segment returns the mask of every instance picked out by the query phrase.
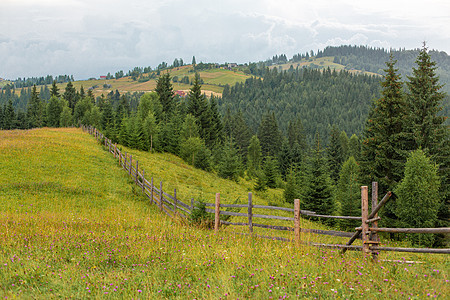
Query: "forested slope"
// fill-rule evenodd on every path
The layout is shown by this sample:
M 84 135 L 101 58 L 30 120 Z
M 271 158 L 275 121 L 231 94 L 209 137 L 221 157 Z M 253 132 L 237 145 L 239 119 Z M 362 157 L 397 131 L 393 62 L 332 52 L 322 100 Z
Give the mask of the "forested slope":
M 230 88 L 225 88 L 219 106 L 223 114 L 229 109 L 232 113 L 241 110 L 251 129 L 256 132 L 263 115 L 269 111 L 273 111 L 281 129 L 286 132 L 289 121 L 299 117 L 302 121 L 307 138 L 310 142 L 317 130 L 322 137 L 327 136 L 332 125 L 337 125 L 341 130 L 345 130 L 349 134 L 362 132 L 370 105 L 372 99 L 379 97 L 380 93 L 380 77 L 365 75 L 354 75 L 346 71 L 338 72 L 328 69 L 323 72 L 318 70 L 304 68 L 286 72 L 278 72 L 276 68 L 271 70 L 267 69 L 264 75 L 264 79 L 254 78 L 247 79 L 244 84 L 236 84 Z

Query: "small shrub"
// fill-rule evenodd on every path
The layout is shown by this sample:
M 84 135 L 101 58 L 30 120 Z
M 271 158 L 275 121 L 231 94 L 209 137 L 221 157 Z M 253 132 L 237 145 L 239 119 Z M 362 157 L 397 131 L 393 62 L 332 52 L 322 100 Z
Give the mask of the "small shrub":
M 195 205 L 190 216 L 189 215 L 189 220 L 192 225 L 198 226 L 204 228 L 213 228 L 214 224 L 214 218 L 211 213 L 207 213 L 206 210 L 206 206 L 204 202 L 199 202 L 195 204 Z

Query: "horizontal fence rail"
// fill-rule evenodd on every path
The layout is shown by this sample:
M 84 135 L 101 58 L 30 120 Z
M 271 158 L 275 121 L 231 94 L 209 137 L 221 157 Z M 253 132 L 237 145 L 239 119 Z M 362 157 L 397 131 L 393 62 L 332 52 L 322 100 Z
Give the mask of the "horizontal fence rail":
M 252 193 L 248 193 L 248 204 L 220 204 L 220 193 L 216 194 L 215 203 L 201 203 L 206 207 L 205 211 L 214 215 L 214 228 L 216 232 L 220 226 L 249 226 L 250 235 L 257 237 L 275 240 L 294 242 L 298 245 L 306 245 L 325 248 L 341 249 L 343 254 L 348 250 L 357 250 L 372 254 L 376 261 L 377 251 L 390 251 L 420 253 L 431 253 L 450 254 L 450 249 L 412 248 L 405 248 L 377 246 L 380 242 L 377 233 L 381 232 L 414 234 L 412 233 L 429 234 L 450 234 L 450 228 L 379 228 L 377 223 L 380 219 L 377 214 L 382 207 L 388 202 L 393 193 L 388 192 L 378 204 L 378 186 L 375 181 L 372 185 L 372 212 L 368 213 L 368 204 L 367 187 L 361 187 L 362 216 L 341 216 L 323 215 L 312 211 L 300 209 L 300 201 L 295 199 L 294 208 L 260 205 L 253 205 L 252 200 Z M 82 126 L 83 130 L 93 136 L 117 159 L 119 164 L 129 175 L 136 185 L 149 200 L 158 207 L 160 211 L 171 217 L 189 218 L 195 208 L 195 203 L 200 203 L 191 198 L 189 204 L 185 203 L 176 196 L 176 188 L 172 195 L 163 189 L 163 181 L 159 182 L 159 187 L 154 184 L 154 180 L 144 170 L 132 156 L 120 150 L 114 143 L 95 128 Z M 309 217 L 355 220 L 361 221 L 362 226 L 356 228 L 354 233 L 341 231 L 300 228 L 300 216 Z M 301 241 L 301 233 L 308 233 L 340 237 L 346 237 L 351 239 L 345 245 L 337 244 L 325 244 Z M 253 233 L 253 227 L 275 230 L 294 232 L 294 239 L 280 237 L 258 235 Z M 294 222 L 294 226 L 285 226 L 254 223 L 253 218 Z M 291 213 L 292 217 L 253 213 L 253 209 L 264 210 L 277 210 Z M 227 216 L 246 218 L 248 222 L 232 222 L 220 219 L 220 215 Z M 362 239 L 363 245 L 359 247 L 351 244 L 357 239 Z M 225 210 L 234 208 L 239 210 L 246 209 L 248 212 L 238 212 Z

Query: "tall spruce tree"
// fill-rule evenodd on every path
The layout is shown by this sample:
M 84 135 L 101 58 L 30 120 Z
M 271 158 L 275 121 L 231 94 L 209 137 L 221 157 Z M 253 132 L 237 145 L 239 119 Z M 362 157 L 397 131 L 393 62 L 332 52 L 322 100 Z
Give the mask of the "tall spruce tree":
M 232 118 L 231 123 L 232 121 L 231 129 L 232 127 L 232 137 L 235 143 L 235 147 L 237 148 L 237 153 L 240 157 L 243 163 L 246 163 L 247 155 L 248 148 L 251 137 L 251 133 L 246 121 L 240 109 Z
M 63 96 L 64 98 L 68 103 L 69 108 L 70 108 L 73 114 L 75 107 L 75 106 L 78 100 L 77 97 L 76 89 L 74 87 L 71 81 L 69 81 L 66 86 L 65 91 Z
M 297 171 L 295 168 L 291 167 L 286 177 L 286 186 L 283 193 L 284 198 L 287 203 L 294 203 L 295 198 L 296 199 L 300 199 L 300 192 L 299 188 L 297 175 Z
M 9 98 L 7 104 L 5 104 L 4 111 L 3 128 L 6 130 L 15 129 L 16 127 L 16 113 L 15 113 L 11 98 Z
M 305 133 L 303 125 L 300 118 L 298 118 L 293 121 L 289 121 L 288 126 L 288 139 L 290 147 L 292 148 L 295 143 L 297 142 L 302 150 L 306 151 L 307 146 Z
M 232 140 L 227 140 L 224 145 L 218 170 L 218 174 L 220 177 L 233 180 L 237 182 L 239 180 L 239 176 L 241 169 L 241 161 L 239 156 L 237 155 L 235 146 L 233 144 Z
M 338 128 L 334 124 L 331 130 L 329 142 L 327 149 L 328 163 L 330 172 L 330 176 L 335 184 L 339 178 L 339 173 L 341 169 L 344 159 L 344 155 L 340 138 L 340 132 Z
M 206 143 L 208 147 L 212 149 L 214 145 L 219 144 L 224 141 L 223 126 L 220 114 L 218 110 L 217 102 L 215 97 L 212 95 L 210 99 L 210 103 L 209 107 L 211 119 L 211 123 L 210 130 L 209 139 Z
M 439 78 L 436 74 L 436 62 L 432 61 L 427 49 L 425 42 L 416 60 L 417 68 L 413 68 L 413 75 L 409 76 L 407 84 L 409 91 L 407 98 L 407 106 L 409 111 L 408 122 L 408 146 L 409 150 L 423 149 L 439 167 L 439 174 L 442 179 L 440 194 L 441 202 L 439 213 L 440 226 L 449 226 L 450 222 L 450 150 L 449 127 L 444 123 L 447 117 L 440 115 L 443 101 L 446 95 L 442 90 L 442 86 L 439 82 Z
M 56 84 L 56 83 L 55 79 L 52 84 L 52 87 L 50 92 L 50 96 L 54 96 L 58 98 L 60 97 L 59 89 Z
M 52 96 L 47 104 L 47 108 L 46 106 L 47 112 L 47 126 L 52 127 L 59 127 L 60 123 L 60 119 L 63 108 L 62 104 L 60 99 L 55 96 Z
M 210 141 L 210 131 L 212 122 L 211 113 L 207 102 L 206 97 L 201 90 L 201 81 L 200 76 L 197 72 L 194 78 L 194 82 L 192 86 L 188 95 L 187 113 L 193 115 L 198 121 L 200 137 L 205 141 Z
M 175 108 L 175 104 L 173 88 L 171 81 L 170 75 L 171 74 L 167 73 L 159 77 L 155 90 L 158 95 L 163 108 L 163 112 L 165 113 L 166 118 L 169 118 L 173 113 Z
M 310 165 L 308 169 L 307 181 L 303 196 L 302 206 L 304 209 L 313 211 L 320 214 L 331 215 L 334 211 L 335 207 L 332 195 L 331 180 L 329 176 L 329 171 L 328 171 L 326 158 L 320 146 L 320 141 L 319 134 L 316 134 L 316 138 L 315 142 L 316 146 L 310 161 Z M 326 219 L 324 223 L 333 224 L 332 219 Z
M 341 131 L 340 135 L 339 133 L 339 138 L 340 144 L 342 149 L 343 161 L 346 161 L 351 155 L 349 152 L 349 139 L 347 134 L 345 131 Z M 360 154 L 359 155 L 360 157 Z
M 386 62 L 387 67 L 384 71 L 386 73 L 382 82 L 382 97 L 376 100 L 371 109 L 365 131 L 365 138 L 363 144 L 363 164 L 364 168 L 368 173 L 370 180 L 379 182 L 381 191 L 385 192 L 389 189 L 393 189 L 402 177 L 406 156 L 405 149 L 405 119 L 407 115 L 407 108 L 403 91 L 403 84 L 400 80 L 401 78 L 395 66 L 396 61 L 391 53 L 389 62 Z
M 275 158 L 271 156 L 267 156 L 264 161 L 263 167 L 264 175 L 266 182 L 267 187 L 274 188 L 276 188 L 279 175 L 280 175 L 279 169 L 278 162 Z
M 272 156 L 276 157 L 280 151 L 282 139 L 281 133 L 279 130 L 277 122 L 275 116 L 274 112 L 268 112 L 263 116 L 258 132 L 258 137 L 260 141 L 262 150 L 263 156 Z
M 28 102 L 27 113 L 30 128 L 42 127 L 44 125 L 43 114 L 44 107 L 42 102 L 37 91 L 36 85 L 34 85 L 32 89 L 30 101 Z

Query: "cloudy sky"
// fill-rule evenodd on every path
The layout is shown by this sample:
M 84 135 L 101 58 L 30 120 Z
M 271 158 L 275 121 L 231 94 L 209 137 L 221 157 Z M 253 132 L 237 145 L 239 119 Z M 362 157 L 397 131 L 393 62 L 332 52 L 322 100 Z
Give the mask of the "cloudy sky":
M 445 51 L 450 54 L 450 0 L 376 0 L 221 0 L 217 1 L 201 0 L 0 0 L 0 77 L 11 79 L 23 77 L 66 74 L 73 75 L 77 79 L 96 77 L 121 70 L 126 72 L 136 66 L 156 66 L 163 61 L 171 64 L 176 57 L 190 63 L 194 54 L 198 62 L 234 62 L 243 63 L 263 60 L 284 52 L 289 58 L 294 54 L 316 51 L 330 45 L 350 44 L 411 49 L 421 47 L 422 41 L 427 41 L 429 48 Z

